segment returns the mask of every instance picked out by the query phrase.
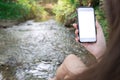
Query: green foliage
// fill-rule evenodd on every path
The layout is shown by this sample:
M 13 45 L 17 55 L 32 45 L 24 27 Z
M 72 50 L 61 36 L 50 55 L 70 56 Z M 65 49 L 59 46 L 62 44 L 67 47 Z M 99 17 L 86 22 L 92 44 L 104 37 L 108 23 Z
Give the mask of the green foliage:
M 0 2 L 0 19 L 13 19 L 22 17 L 20 14 L 22 13 L 18 10 L 21 10 L 26 11 L 23 9 L 24 8 L 20 6 L 22 5 L 12 2 Z M 23 15 L 27 13 L 25 11 Z
M 66 23 L 68 19 L 69 20 L 72 19 L 76 17 L 77 17 L 76 8 L 80 6 L 89 6 L 87 5 L 91 4 L 91 6 L 96 6 L 94 7 L 98 6 L 99 0 L 58 0 L 58 3 L 55 5 L 54 10 L 53 10 L 56 15 L 56 20 L 57 20 L 62 23 Z
M 39 5 L 40 6 L 34 7 L 32 8 L 32 12 L 35 12 L 30 15 L 34 15 L 33 14 L 35 15 L 35 20 L 38 21 L 44 21 L 48 19 L 49 15 L 47 11 L 45 11 L 44 7 L 43 7 Z
M 74 9 L 75 8 L 79 6 L 79 0 L 69 0 L 69 1 L 71 5 L 71 7 L 72 5 Z
M 85 6 L 89 5 L 88 4 L 88 0 L 82 0 L 82 4 Z
M 41 6 L 37 5 L 36 1 L 34 0 L 2 0 L 0 3 L 0 19 L 13 19 L 11 20 L 16 19 L 14 20 L 19 19 L 24 19 L 25 20 L 37 17 L 38 19 L 38 17 L 41 18 L 43 17 L 42 14 L 45 14 L 46 17 L 47 13 L 48 12 L 45 12 L 44 8 Z
M 53 11 L 56 15 L 56 20 L 58 20 L 60 22 L 64 23 L 68 16 L 69 15 L 77 9 L 75 8 L 79 5 L 78 2 L 79 4 L 78 0 L 59 0 L 57 4 L 55 6 L 53 10 Z

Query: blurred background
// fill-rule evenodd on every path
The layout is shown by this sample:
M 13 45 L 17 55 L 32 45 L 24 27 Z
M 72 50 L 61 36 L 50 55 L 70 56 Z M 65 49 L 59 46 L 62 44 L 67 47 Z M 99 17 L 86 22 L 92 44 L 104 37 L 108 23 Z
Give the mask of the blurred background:
M 56 70 L 63 61 L 66 56 L 70 54 L 74 54 L 80 57 L 87 66 L 89 66 L 95 62 L 96 62 L 94 57 L 78 43 L 75 40 L 74 28 L 72 26 L 73 23 L 77 23 L 77 15 L 76 10 L 77 8 L 82 6 L 89 7 L 94 7 L 95 11 L 95 15 L 96 17 L 99 21 L 102 26 L 106 39 L 107 41 L 108 37 L 108 31 L 107 24 L 104 7 L 104 3 L 103 0 L 0 0 L 0 80 L 47 80 L 55 75 Z

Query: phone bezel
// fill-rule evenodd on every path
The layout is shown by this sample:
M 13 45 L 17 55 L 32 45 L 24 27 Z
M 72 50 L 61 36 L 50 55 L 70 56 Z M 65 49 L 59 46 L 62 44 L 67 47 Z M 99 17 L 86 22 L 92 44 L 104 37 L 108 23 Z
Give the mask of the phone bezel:
M 80 34 L 79 36 L 80 32 L 80 29 L 78 34 L 80 39 L 79 42 L 83 43 L 86 42 L 91 42 L 95 43 L 97 40 L 97 38 L 96 33 L 97 35 L 96 28 L 96 22 L 94 22 L 95 24 L 95 38 L 80 38 Z M 86 9 L 92 9 L 92 10 L 94 14 L 94 21 L 96 21 L 94 8 L 92 7 L 81 7 L 77 8 L 77 13 L 78 15 L 78 10 L 79 8 Z M 79 28 L 79 17 L 78 19 L 78 30 Z

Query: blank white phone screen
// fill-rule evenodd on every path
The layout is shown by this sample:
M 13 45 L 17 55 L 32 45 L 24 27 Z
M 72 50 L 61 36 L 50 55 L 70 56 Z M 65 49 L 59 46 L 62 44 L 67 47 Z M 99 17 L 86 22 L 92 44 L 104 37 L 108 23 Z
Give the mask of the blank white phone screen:
M 79 35 L 80 39 L 86 40 L 87 41 L 91 40 L 92 41 L 96 40 L 96 36 L 95 25 L 94 12 L 93 8 L 81 8 L 79 9 L 78 10 L 78 14 L 79 28 L 79 32 L 80 30 Z

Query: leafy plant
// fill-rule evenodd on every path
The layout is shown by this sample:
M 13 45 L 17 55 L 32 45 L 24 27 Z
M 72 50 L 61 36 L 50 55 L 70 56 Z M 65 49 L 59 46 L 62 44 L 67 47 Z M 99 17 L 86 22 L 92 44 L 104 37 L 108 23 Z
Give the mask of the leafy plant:
M 43 16 L 44 13 L 46 17 L 47 13 L 42 6 L 37 5 L 36 1 L 34 0 L 2 0 L 0 3 L 0 19 L 13 19 L 11 20 L 15 19 L 14 20 L 18 19 L 16 20 L 20 19 L 25 20 L 33 18 L 38 18 L 38 16 L 41 20 Z
M 69 15 L 76 10 L 76 8 L 79 4 L 78 0 L 58 0 L 58 2 L 55 6 L 53 11 L 56 15 L 56 20 L 58 20 L 60 22 L 64 23 L 65 21 L 68 17 L 68 15 Z
M 76 8 L 80 6 L 89 6 L 90 3 L 90 6 L 98 6 L 99 0 L 58 0 L 58 2 L 54 8 L 54 10 L 53 10 L 56 15 L 56 20 L 57 20 L 62 23 L 67 24 L 65 23 L 70 24 L 70 20 L 72 20 L 72 22 L 71 23 L 76 21 L 73 21 L 73 19 L 77 17 Z
M 18 9 L 22 9 L 23 10 L 20 4 L 18 4 L 11 2 L 0 2 L 0 19 L 12 19 L 21 17 L 20 12 Z

